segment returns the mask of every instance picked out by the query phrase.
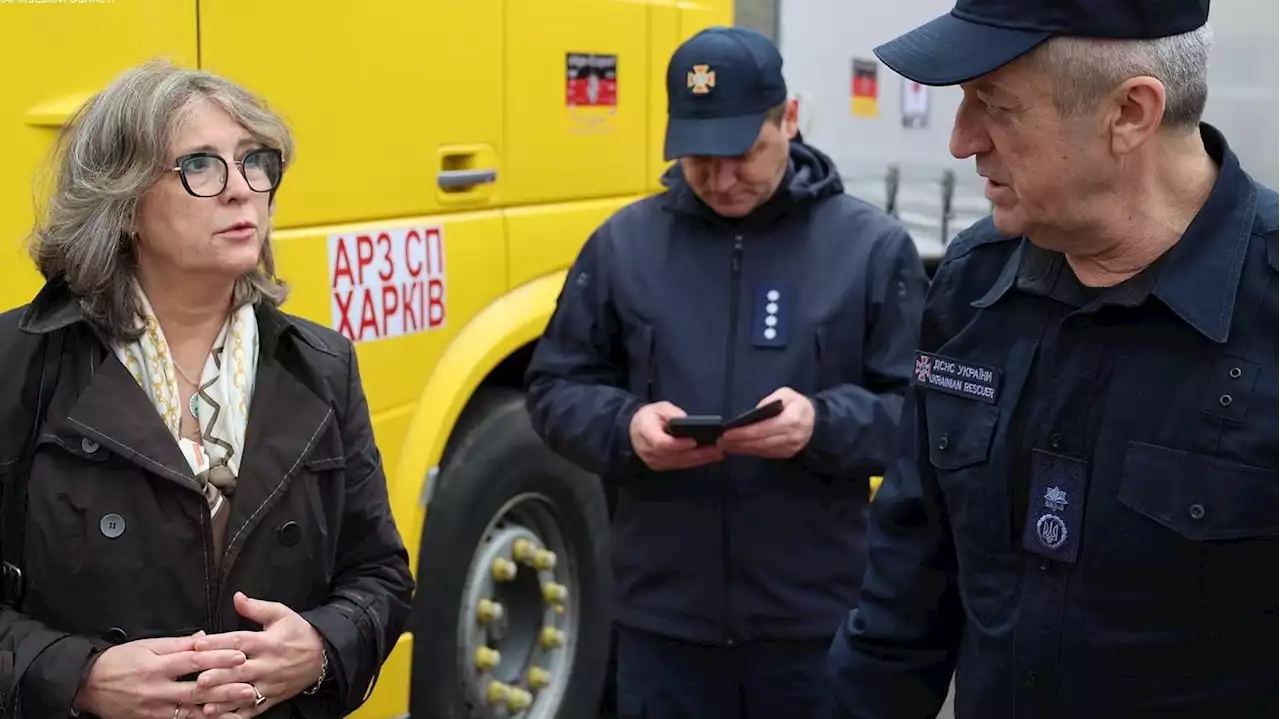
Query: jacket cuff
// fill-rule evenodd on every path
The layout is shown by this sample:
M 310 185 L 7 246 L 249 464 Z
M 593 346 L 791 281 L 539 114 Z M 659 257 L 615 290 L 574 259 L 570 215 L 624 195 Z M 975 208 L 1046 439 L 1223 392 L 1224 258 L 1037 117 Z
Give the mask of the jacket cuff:
M 21 716 L 71 716 L 75 699 L 95 657 L 109 645 L 81 636 L 67 635 L 51 644 L 36 657 L 22 674 L 17 697 L 13 700 L 21 707 Z
M 350 690 L 355 684 L 355 673 L 360 670 L 364 641 L 360 629 L 352 618 L 340 608 L 332 605 L 326 605 L 299 614 L 319 632 L 326 645 L 329 665 L 326 685 L 332 683 L 341 704 L 346 705 L 351 698 Z M 320 694 L 328 693 L 322 689 Z
M 823 449 L 830 446 L 831 423 L 830 410 L 827 400 L 820 394 L 807 398 L 814 408 L 814 421 L 813 428 L 809 441 L 796 457 L 801 463 L 812 471 L 824 474 L 829 473 L 833 463 L 830 453 Z
M 635 453 L 630 436 L 630 425 L 634 417 L 645 404 L 637 400 L 632 400 L 623 410 L 619 412 L 615 424 L 615 433 L 617 450 L 612 465 L 613 469 L 610 479 L 618 479 L 636 476 L 648 468 L 640 457 Z

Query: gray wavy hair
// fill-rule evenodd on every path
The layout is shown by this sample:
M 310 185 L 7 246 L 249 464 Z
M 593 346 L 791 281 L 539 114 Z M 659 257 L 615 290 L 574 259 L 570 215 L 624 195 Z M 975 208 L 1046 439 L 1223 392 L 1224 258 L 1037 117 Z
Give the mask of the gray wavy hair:
M 225 78 L 203 71 L 179 68 L 166 61 L 152 61 L 123 73 L 79 109 L 58 136 L 50 165 L 56 175 L 48 203 L 30 238 L 31 255 L 46 280 L 62 275 L 88 320 L 112 342 L 137 339 L 142 309 L 133 286 L 136 262 L 133 245 L 126 233 L 140 198 L 167 172 L 172 135 L 194 105 L 203 99 L 216 103 L 261 143 L 281 150 L 285 168 L 293 159 L 293 141 L 287 125 L 256 95 Z M 288 285 L 276 277 L 269 228 L 263 243 L 260 265 L 235 282 L 233 304 L 265 302 L 277 307 L 287 298 Z

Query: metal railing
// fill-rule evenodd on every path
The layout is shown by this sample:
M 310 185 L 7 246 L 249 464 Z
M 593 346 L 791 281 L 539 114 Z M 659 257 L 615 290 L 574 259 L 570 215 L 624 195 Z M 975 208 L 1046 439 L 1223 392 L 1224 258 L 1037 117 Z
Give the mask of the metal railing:
M 848 192 L 880 206 L 889 214 L 904 224 L 921 246 L 922 255 L 941 255 L 955 234 L 991 211 L 991 205 L 976 186 L 959 181 L 955 170 L 950 168 L 921 171 L 919 167 L 907 172 L 899 163 L 889 163 L 883 173 L 844 175 Z M 882 189 L 877 193 L 874 189 L 877 185 Z

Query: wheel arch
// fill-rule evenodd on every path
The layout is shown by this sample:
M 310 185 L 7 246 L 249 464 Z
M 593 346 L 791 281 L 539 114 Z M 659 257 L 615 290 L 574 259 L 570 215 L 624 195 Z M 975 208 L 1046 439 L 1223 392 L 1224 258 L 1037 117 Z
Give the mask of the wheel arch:
M 466 325 L 440 358 L 418 400 L 407 429 L 402 453 L 388 482 L 392 509 L 410 555 L 410 566 L 416 572 L 420 539 L 429 501 L 432 480 L 468 406 L 488 387 L 523 388 L 523 375 L 537 341 L 552 313 L 566 273 L 559 272 L 540 277 L 510 291 L 490 304 Z

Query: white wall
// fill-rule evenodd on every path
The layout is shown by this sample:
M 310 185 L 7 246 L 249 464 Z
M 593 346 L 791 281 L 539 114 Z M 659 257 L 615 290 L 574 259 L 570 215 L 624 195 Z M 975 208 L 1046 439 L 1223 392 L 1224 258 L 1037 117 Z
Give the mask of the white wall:
M 930 115 L 927 129 L 904 129 L 900 123 L 901 78 L 878 62 L 879 116 L 873 119 L 853 117 L 850 110 L 851 61 L 855 57 L 874 60 L 873 47 L 951 9 L 952 0 L 780 0 L 778 43 L 782 51 L 788 85 L 801 99 L 801 128 L 806 140 L 833 156 L 851 193 L 880 204 L 884 201 L 884 175 L 891 162 L 901 166 L 900 213 L 926 257 L 939 257 L 942 251 L 940 179 L 945 168 L 956 171 L 956 217 L 949 222 L 948 238 L 987 213 L 989 207 L 971 161 L 957 161 L 949 155 L 948 144 L 952 119 L 960 97 L 959 88 L 930 88 Z M 1211 88 L 1206 120 L 1221 128 L 1246 168 L 1267 185 L 1277 187 L 1278 136 L 1277 106 L 1280 102 L 1277 51 L 1280 41 L 1278 0 L 1218 0 L 1211 14 L 1216 40 L 1211 71 Z

